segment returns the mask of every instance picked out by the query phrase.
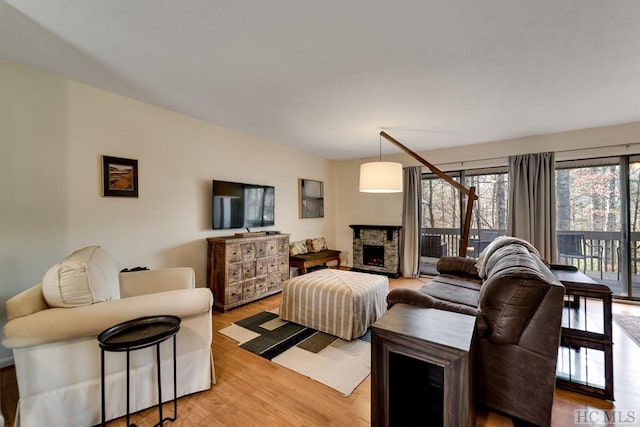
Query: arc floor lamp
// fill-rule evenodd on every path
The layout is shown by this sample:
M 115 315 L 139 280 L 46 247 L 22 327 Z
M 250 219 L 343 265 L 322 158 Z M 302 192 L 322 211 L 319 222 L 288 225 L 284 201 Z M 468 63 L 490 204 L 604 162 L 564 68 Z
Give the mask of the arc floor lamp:
M 382 193 L 402 192 L 402 164 L 393 162 L 381 162 L 381 152 L 379 162 L 373 162 L 362 164 L 360 170 L 360 192 Z M 382 130 L 379 135 L 392 143 L 426 167 L 433 173 L 460 191 L 462 195 L 467 196 L 466 210 L 462 227 L 462 231 L 459 249 L 459 256 L 466 257 L 474 201 L 478 199 L 474 185 L 468 188 L 447 175 L 435 166 Z

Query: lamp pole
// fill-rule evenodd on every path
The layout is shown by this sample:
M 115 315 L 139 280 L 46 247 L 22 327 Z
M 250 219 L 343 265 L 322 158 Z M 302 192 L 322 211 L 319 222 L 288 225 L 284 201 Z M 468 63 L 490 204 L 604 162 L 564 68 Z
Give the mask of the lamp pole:
M 379 135 L 398 147 L 413 158 L 425 166 L 433 173 L 453 186 L 463 194 L 467 196 L 468 200 L 466 208 L 458 254 L 462 257 L 466 257 L 474 201 L 478 199 L 476 193 L 476 189 L 473 185 L 469 188 L 454 180 L 438 168 L 382 130 Z

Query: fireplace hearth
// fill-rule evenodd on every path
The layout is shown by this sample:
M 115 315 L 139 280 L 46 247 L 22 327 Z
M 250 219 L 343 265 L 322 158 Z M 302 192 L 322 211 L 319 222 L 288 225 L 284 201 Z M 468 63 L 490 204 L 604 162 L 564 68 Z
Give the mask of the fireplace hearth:
M 383 274 L 392 277 L 398 277 L 400 274 L 400 232 L 401 226 L 371 225 L 349 225 L 353 230 L 353 266 L 352 270 L 371 273 Z

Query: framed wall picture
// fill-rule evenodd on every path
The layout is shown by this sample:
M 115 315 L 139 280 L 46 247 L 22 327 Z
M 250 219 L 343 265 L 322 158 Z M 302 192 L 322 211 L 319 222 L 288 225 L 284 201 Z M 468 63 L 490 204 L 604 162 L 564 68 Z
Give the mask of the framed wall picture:
M 103 197 L 138 197 L 138 161 L 133 159 L 129 159 L 107 156 L 103 156 Z
M 304 179 L 299 179 L 299 193 L 300 199 L 299 208 L 300 218 L 313 218 L 324 217 L 324 207 L 323 186 L 323 182 L 319 181 Z

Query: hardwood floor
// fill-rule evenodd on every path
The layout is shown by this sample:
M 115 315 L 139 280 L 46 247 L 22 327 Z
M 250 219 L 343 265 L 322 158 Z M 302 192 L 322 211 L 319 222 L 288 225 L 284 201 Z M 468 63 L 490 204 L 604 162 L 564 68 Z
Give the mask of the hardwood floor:
M 210 390 L 181 398 L 178 402 L 178 420 L 166 425 L 195 427 L 202 426 L 339 426 L 362 427 L 370 425 L 370 379 L 368 378 L 348 397 L 326 386 L 264 359 L 238 347 L 236 342 L 218 333 L 219 330 L 238 320 L 261 311 L 279 307 L 280 294 L 232 310 L 224 314 L 215 312 L 213 316 L 213 350 L 217 382 Z M 637 424 L 640 420 L 640 348 L 613 322 L 614 346 L 615 402 L 609 402 L 558 389 L 555 393 L 552 425 L 560 427 L 574 424 L 574 411 L 595 411 L 593 417 L 603 417 L 603 411 L 633 411 Z M 10 367 L 1 371 L 2 395 L 2 408 L 8 427 L 14 422 L 17 393 L 14 369 Z M 499 427 L 512 425 L 511 420 L 498 414 L 478 410 L 476 426 Z M 157 422 L 157 410 L 151 409 L 135 414 L 132 419 L 139 427 L 152 426 Z M 420 287 L 426 279 L 400 279 L 390 279 L 390 287 Z M 640 306 L 615 302 L 613 311 L 640 315 Z M 107 423 L 111 427 L 124 425 L 124 418 Z M 173 407 L 165 404 L 165 417 Z

